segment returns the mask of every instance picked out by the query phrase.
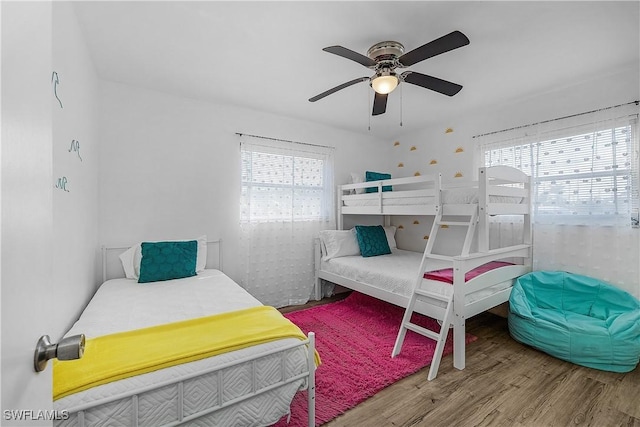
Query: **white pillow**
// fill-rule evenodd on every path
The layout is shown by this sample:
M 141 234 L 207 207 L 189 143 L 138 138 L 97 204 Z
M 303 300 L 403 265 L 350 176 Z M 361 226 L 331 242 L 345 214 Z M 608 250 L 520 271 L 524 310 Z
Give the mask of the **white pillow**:
M 397 246 L 395 239 L 395 235 L 396 227 L 394 226 L 386 226 L 382 228 L 384 228 L 390 249 L 394 249 L 398 247 Z
M 136 244 L 121 254 L 119 256 L 125 273 L 125 277 L 129 279 L 138 279 L 138 276 L 136 276 L 135 267 L 134 269 L 135 262 L 136 252 L 138 256 L 138 267 L 140 260 L 140 244 Z
M 351 183 L 354 184 L 361 183 L 365 182 L 363 176 L 360 174 L 353 172 L 351 174 Z M 356 194 L 361 194 L 365 193 L 365 188 L 358 188 L 354 190 L 351 190 Z
M 319 233 L 321 239 L 324 243 L 326 250 L 325 257 L 322 258 L 326 261 L 332 258 L 346 256 L 353 256 L 360 255 L 360 250 L 355 233 L 355 229 L 349 230 L 324 230 Z
M 141 250 L 141 245 L 139 242 L 124 252 L 119 256 L 125 273 L 126 278 L 133 279 L 139 279 L 140 265 L 142 257 Z M 202 272 L 205 268 L 207 259 L 207 235 L 203 235 L 195 239 L 173 240 L 170 241 L 198 240 L 197 241 L 196 273 Z

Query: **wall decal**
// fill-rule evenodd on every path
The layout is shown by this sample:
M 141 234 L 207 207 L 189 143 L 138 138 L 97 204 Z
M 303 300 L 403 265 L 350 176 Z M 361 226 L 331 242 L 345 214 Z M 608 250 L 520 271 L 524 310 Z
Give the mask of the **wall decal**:
M 414 173 L 414 176 L 421 176 L 421 173 L 418 171 Z
M 62 177 L 58 178 L 56 185 L 55 183 L 55 188 L 62 190 L 66 192 L 70 192 L 67 188 L 68 181 L 65 175 Z
M 78 158 L 82 161 L 82 158 L 80 154 L 80 142 L 75 139 L 71 141 L 71 145 L 68 151 L 68 152 L 72 152 L 72 151 L 77 153 Z
M 400 162 L 397 167 L 402 168 L 400 167 L 404 167 L 404 164 L 401 162 Z
M 455 153 L 460 153 L 464 152 L 464 149 L 462 147 L 458 147 L 455 151 Z
M 455 131 L 451 128 L 447 128 L 445 131 L 445 134 L 452 133 Z
M 430 162 L 430 165 L 434 165 L 438 163 L 438 161 L 434 159 L 433 158 Z
M 417 149 L 417 147 L 416 146 L 412 146 L 410 149 L 410 151 L 416 151 Z
M 58 96 L 57 91 L 57 87 L 59 83 L 59 77 L 56 71 L 53 71 L 52 75 L 52 79 L 54 94 L 59 103 L 61 109 L 63 106 L 62 102 Z
M 459 178 L 463 177 L 463 174 L 461 172 L 457 172 L 454 176 L 454 178 Z
M 395 146 L 399 146 L 400 144 L 400 142 L 399 141 L 395 141 L 393 145 L 395 148 Z

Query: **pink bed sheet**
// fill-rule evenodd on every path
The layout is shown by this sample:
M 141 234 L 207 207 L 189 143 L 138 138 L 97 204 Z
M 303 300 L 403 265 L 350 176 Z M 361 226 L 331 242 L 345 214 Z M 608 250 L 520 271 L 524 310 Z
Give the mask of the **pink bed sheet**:
M 465 282 L 466 282 L 482 274 L 494 269 L 515 264 L 499 261 L 493 261 L 480 266 L 466 273 L 465 278 Z M 447 269 L 437 270 L 425 273 L 424 276 L 425 279 L 436 280 L 447 283 L 453 284 L 453 271 L 452 267 Z

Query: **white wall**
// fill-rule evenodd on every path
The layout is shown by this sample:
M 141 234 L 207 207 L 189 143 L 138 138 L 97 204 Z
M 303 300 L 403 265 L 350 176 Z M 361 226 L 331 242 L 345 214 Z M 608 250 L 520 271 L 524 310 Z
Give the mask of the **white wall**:
M 336 147 L 335 156 L 336 183 L 346 183 L 351 171 L 382 167 L 385 162 L 385 146 L 381 141 L 367 135 L 360 135 L 315 124 L 231 106 L 218 105 L 110 82 L 100 82 L 100 243 L 110 245 L 127 245 L 143 240 L 192 238 L 202 234 L 223 239 L 224 271 L 237 280 L 237 268 L 239 224 L 240 165 L 238 132 Z
M 73 7 L 69 2 L 54 2 L 53 7 L 53 70 L 57 73 L 59 81 L 56 90 L 62 105 L 55 99 L 53 105 L 53 174 L 56 187 L 53 192 L 53 228 L 54 240 L 53 263 L 53 282 L 48 285 L 54 287 L 57 301 L 57 315 L 52 321 L 51 338 L 56 340 L 71 326 L 94 293 L 99 270 L 98 217 L 98 159 L 99 149 L 95 111 L 97 107 L 97 77 L 78 24 Z
M 451 118 L 448 122 L 416 132 L 400 135 L 397 139 L 400 144 L 396 146 L 391 142 L 387 144 L 389 162 L 386 167 L 396 176 L 410 176 L 417 172 L 424 174 L 442 173 L 444 183 L 465 179 L 476 180 L 475 145 L 476 141 L 473 136 L 589 111 L 634 101 L 640 99 L 639 64 L 631 64 L 625 68 L 565 87 L 551 88 L 545 93 L 533 94 L 526 99 L 514 100 L 508 104 L 496 106 L 474 113 Z M 618 253 L 620 240 L 611 238 L 599 245 L 596 252 L 590 255 L 567 248 L 566 252 L 560 251 L 554 265 L 540 265 L 539 268 L 560 268 L 568 270 L 591 271 L 584 269 L 603 253 Z M 403 227 L 396 236 L 399 247 L 415 250 L 423 250 L 426 241 L 422 238 L 430 233 L 431 221 L 426 217 L 412 218 L 393 218 L 392 224 Z M 640 292 L 638 273 L 640 258 L 637 253 L 637 244 L 624 243 L 625 247 L 636 246 L 633 259 L 636 264 L 632 270 L 635 278 L 635 284 L 626 279 L 623 287 L 638 296 Z M 600 278 L 608 277 L 602 268 L 592 272 Z M 448 229 L 438 236 L 456 233 L 453 229 Z M 447 128 L 454 129 L 450 134 L 445 132 Z M 638 230 L 634 231 L 638 240 Z M 626 263 L 621 258 L 618 263 Z

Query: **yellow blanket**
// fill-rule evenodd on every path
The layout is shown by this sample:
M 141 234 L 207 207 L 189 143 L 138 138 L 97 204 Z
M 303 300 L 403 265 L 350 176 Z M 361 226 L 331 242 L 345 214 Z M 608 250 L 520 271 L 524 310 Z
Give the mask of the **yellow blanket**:
M 103 336 L 86 340 L 85 353 L 81 359 L 72 361 L 62 361 L 54 360 L 53 383 L 53 396 L 54 400 L 103 384 L 168 367 L 201 359 L 263 343 L 285 338 L 298 338 L 303 341 L 306 337 L 298 327 L 280 314 L 275 308 L 267 306 L 260 306 L 252 308 L 184 321 Z M 316 352 L 316 365 L 321 362 Z

